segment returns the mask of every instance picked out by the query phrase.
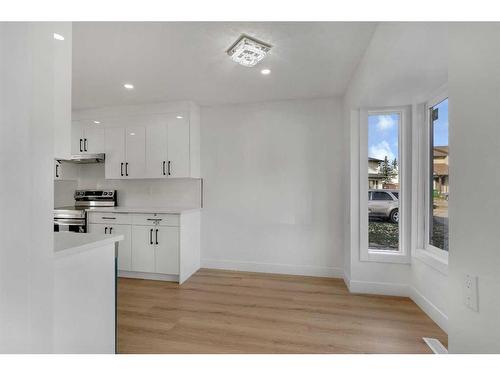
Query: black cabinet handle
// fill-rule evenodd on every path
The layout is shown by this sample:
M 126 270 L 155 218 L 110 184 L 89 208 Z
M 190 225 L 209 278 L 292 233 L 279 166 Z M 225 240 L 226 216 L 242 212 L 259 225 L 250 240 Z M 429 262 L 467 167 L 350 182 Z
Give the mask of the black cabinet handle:
M 83 152 L 82 145 L 82 139 L 80 139 L 80 152 Z
M 170 177 L 171 173 L 171 161 L 168 161 L 168 174 Z
M 158 229 L 156 229 L 155 234 L 155 244 L 158 245 Z
M 84 151 L 88 151 L 87 148 L 87 140 L 85 137 L 84 142 Z
M 55 171 L 56 175 L 56 179 L 57 178 L 59 177 L 58 170 L 59 166 L 60 165 L 56 164 L 56 173 Z
M 112 229 L 114 228 L 110 227 L 109 230 L 109 234 L 112 234 Z
M 107 234 L 107 231 L 108 227 L 105 227 L 105 234 Z
M 121 165 L 121 169 L 120 167 L 121 171 L 121 176 L 124 176 L 123 170 L 123 166 L 124 164 L 122 161 Z
M 128 176 L 129 175 L 128 172 L 128 164 L 130 163 L 126 162 L 125 165 L 125 175 Z
M 114 220 L 117 218 L 115 217 L 104 217 L 106 216 L 102 217 L 102 219 L 107 219 Z
M 153 229 L 150 229 L 150 243 L 152 246 L 153 242 L 152 238 L 153 230 Z
M 165 161 L 163 161 L 163 175 L 165 175 L 166 174 L 165 169 Z

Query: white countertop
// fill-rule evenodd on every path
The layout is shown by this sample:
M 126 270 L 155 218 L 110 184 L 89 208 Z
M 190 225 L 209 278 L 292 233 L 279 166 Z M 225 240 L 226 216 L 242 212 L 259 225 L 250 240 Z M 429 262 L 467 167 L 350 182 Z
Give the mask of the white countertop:
M 58 232 L 54 232 L 54 251 L 56 257 L 67 255 L 100 247 L 120 241 L 124 239 L 124 235 L 109 235 L 93 233 Z
M 151 213 L 176 214 L 180 214 L 184 212 L 200 210 L 200 208 L 192 207 L 135 207 L 118 206 L 114 207 L 106 207 L 90 208 L 86 211 L 93 212 L 105 212 L 128 213 Z

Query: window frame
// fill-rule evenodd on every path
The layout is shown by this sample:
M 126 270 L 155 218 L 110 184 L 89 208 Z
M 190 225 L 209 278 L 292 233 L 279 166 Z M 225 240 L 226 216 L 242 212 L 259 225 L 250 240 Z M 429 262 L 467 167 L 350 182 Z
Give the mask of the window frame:
M 421 261 L 444 275 L 448 275 L 448 252 L 438 248 L 430 244 L 429 220 L 430 216 L 430 163 L 431 151 L 430 153 L 431 131 L 431 117 L 430 112 L 431 108 L 447 98 L 449 98 L 447 84 L 437 90 L 432 94 L 422 100 L 421 104 L 414 105 L 414 122 L 418 125 L 413 128 L 412 140 L 413 158 L 413 176 L 412 193 L 414 198 L 412 201 L 412 221 L 414 224 L 412 227 L 412 257 Z
M 424 199 L 425 208 L 424 215 L 424 250 L 430 253 L 447 264 L 448 264 L 448 256 L 449 252 L 435 246 L 430 243 L 430 233 L 431 207 L 431 184 L 433 183 L 433 179 L 431 175 L 431 155 L 432 151 L 431 149 L 433 138 L 432 117 L 431 112 L 432 108 L 439 104 L 444 100 L 448 99 L 448 95 L 447 91 L 442 91 L 427 102 L 425 108 L 426 112 L 425 131 L 426 136 L 424 142 L 424 154 L 425 158 L 424 163 L 425 178 Z
M 411 136 L 412 132 L 411 123 L 411 106 L 395 107 L 366 109 L 360 110 L 360 120 L 359 153 L 360 159 L 359 163 L 360 167 L 359 174 L 359 229 L 360 251 L 360 260 L 365 261 L 389 263 L 400 263 L 409 264 L 411 259 L 410 243 L 411 215 L 410 217 L 411 197 L 411 185 L 409 179 L 411 176 Z M 380 115 L 395 114 L 399 114 L 398 146 L 399 178 L 400 185 L 399 192 L 399 250 L 370 249 L 368 238 L 368 191 L 369 191 L 367 174 L 368 168 L 368 117 L 374 115 Z

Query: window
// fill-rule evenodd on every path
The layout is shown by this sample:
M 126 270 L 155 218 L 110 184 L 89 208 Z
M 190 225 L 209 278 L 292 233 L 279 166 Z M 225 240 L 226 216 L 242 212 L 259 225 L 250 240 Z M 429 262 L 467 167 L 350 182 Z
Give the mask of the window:
M 368 115 L 368 142 L 367 146 L 368 158 L 368 169 L 367 173 L 368 183 L 371 195 L 368 202 L 367 212 L 368 218 L 368 249 L 399 251 L 399 206 L 397 197 L 393 196 L 391 192 L 398 194 L 399 184 L 399 150 L 400 112 L 389 113 L 376 113 Z
M 430 125 L 429 140 L 429 151 L 430 155 L 429 160 L 428 193 L 429 214 L 427 219 L 427 223 L 428 244 L 441 250 L 449 251 L 448 234 L 449 223 L 448 216 L 449 178 L 449 138 L 448 107 L 448 99 L 445 99 L 429 108 Z
M 412 161 L 411 149 L 411 137 L 412 133 L 410 111 L 412 107 L 401 107 L 392 109 L 374 110 L 361 110 L 359 120 L 360 129 L 359 158 L 360 171 L 359 188 L 359 238 L 360 260 L 367 261 L 398 263 L 410 263 L 410 232 L 411 228 L 406 224 L 410 222 L 410 211 L 405 208 L 411 206 L 411 187 L 408 191 L 410 174 L 405 173 L 405 168 Z M 405 193 L 410 190 L 410 194 Z

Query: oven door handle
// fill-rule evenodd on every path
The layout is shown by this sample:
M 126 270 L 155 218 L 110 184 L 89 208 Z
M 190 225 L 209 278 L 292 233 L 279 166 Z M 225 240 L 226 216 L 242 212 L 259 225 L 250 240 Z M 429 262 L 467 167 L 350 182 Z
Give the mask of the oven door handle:
M 85 220 L 71 219 L 54 219 L 54 224 L 59 225 L 80 225 L 84 226 L 85 224 Z

